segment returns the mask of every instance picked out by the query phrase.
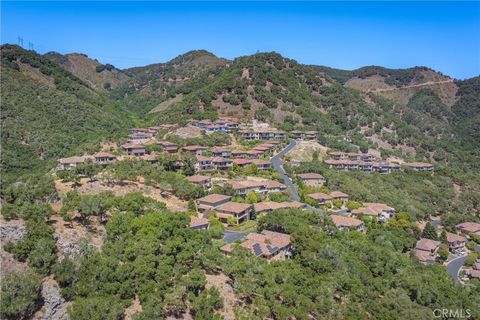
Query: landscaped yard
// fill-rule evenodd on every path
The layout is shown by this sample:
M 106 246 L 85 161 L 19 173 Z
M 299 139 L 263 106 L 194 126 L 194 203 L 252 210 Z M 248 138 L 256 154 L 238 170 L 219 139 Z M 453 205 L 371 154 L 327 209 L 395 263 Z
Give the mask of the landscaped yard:
M 257 223 L 257 221 L 253 220 L 249 220 L 247 221 L 242 223 L 238 225 L 232 226 L 226 226 L 225 228 L 226 230 L 235 231 L 242 231 L 247 232 L 256 231 Z

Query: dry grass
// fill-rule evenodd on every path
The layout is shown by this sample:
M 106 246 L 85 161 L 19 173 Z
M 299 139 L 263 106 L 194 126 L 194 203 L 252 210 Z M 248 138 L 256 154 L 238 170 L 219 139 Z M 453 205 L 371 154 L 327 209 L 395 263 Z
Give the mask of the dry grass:
M 172 104 L 179 102 L 182 100 L 183 96 L 182 94 L 178 94 L 173 98 L 167 100 L 161 103 L 150 111 L 149 113 L 156 113 L 164 110 Z
M 108 185 L 100 181 L 91 182 L 87 179 L 81 179 L 81 185 L 76 188 L 80 194 L 96 194 L 107 191 L 112 191 L 117 196 L 121 196 L 133 192 L 140 192 L 145 196 L 161 202 L 165 203 L 168 209 L 172 211 L 186 211 L 187 202 L 180 199 L 169 192 L 163 191 L 155 187 L 145 185 L 141 179 L 138 181 L 119 184 Z M 74 189 L 71 182 L 62 182 L 58 179 L 55 183 L 57 192 L 62 195 Z
M 297 141 L 297 145 L 291 150 L 286 155 L 292 159 L 303 161 L 312 161 L 314 151 L 318 151 L 319 155 L 318 160 L 322 160 L 326 158 L 328 150 L 328 148 L 322 145 L 315 141 Z
M 236 319 L 235 318 L 233 307 L 239 303 L 238 299 L 235 296 L 233 289 L 229 283 L 231 279 L 222 273 L 218 274 L 206 274 L 207 281 L 206 288 L 214 287 L 218 289 L 220 293 L 224 300 L 224 306 L 220 313 L 226 320 Z
M 173 134 L 182 138 L 194 138 L 201 137 L 203 134 L 203 130 L 200 128 L 193 126 L 188 126 L 186 127 L 182 127 L 177 129 Z

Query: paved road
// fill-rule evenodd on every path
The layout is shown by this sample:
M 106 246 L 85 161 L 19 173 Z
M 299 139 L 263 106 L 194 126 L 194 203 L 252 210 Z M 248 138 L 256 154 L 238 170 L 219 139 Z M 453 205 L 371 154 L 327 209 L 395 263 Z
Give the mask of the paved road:
M 464 255 L 464 256 L 457 257 L 448 262 L 447 267 L 448 272 L 453 279 L 456 283 L 459 283 L 458 275 L 459 269 L 463 266 L 468 255 Z M 480 254 L 480 245 L 475 246 L 475 251 L 479 252 Z
M 239 232 L 224 230 L 224 234 L 223 241 L 225 241 L 227 243 L 231 243 L 235 241 L 235 240 L 242 239 L 246 236 L 247 233 L 243 232 Z
M 281 176 L 290 192 L 290 194 L 293 200 L 298 201 L 300 200 L 297 190 L 295 186 L 287 175 L 281 164 L 281 158 L 297 144 L 296 140 L 291 140 L 289 144 L 282 150 L 270 159 L 274 168 Z
M 467 259 L 467 254 L 463 256 L 457 257 L 449 262 L 447 266 L 447 270 L 449 274 L 453 279 L 455 283 L 459 283 L 458 274 L 458 273 L 460 269 L 464 264 L 466 259 Z

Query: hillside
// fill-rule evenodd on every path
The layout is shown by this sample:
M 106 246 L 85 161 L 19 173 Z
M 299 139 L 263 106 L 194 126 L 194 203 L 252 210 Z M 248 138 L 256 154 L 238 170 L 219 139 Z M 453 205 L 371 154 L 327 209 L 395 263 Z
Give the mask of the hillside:
M 175 95 L 173 91 L 187 80 L 203 74 L 209 75 L 212 74 L 219 68 L 226 65 L 229 61 L 217 57 L 211 53 L 204 50 L 197 50 L 188 52 L 173 59 L 165 63 L 154 64 L 142 67 L 137 67 L 124 70 L 125 73 L 131 76 L 130 80 L 125 82 L 112 92 L 112 97 L 123 102 L 130 109 L 142 114 L 156 107 L 161 103 L 167 101 L 168 106 L 168 99 L 175 99 Z
M 480 78 L 452 82 L 430 69 L 414 68 L 408 72 L 368 66 L 355 74 L 302 64 L 275 53 L 260 53 L 227 61 L 204 51 L 191 51 L 168 62 L 119 71 L 105 64 L 105 69 L 83 55 L 40 55 L 13 45 L 1 46 L 2 64 L 2 205 L 0 258 L 3 263 L 0 314 L 4 319 L 333 319 L 429 319 L 435 310 L 463 308 L 479 319 L 479 281 L 471 279 L 465 286 L 453 283 L 449 262 L 461 258 L 473 265 L 480 240 L 473 236 L 464 242 L 470 256 L 460 257 L 449 250 L 448 234 L 428 230 L 426 223 L 434 215 L 445 230 L 461 235 L 455 226 L 462 222 L 480 221 L 480 117 Z M 215 119 L 221 116 L 265 121 L 287 132 L 288 139 L 268 148 L 256 159 L 269 165 L 263 169 L 254 164 L 242 168 L 231 153 L 231 166 L 201 168 L 201 161 L 227 161 L 214 156 L 214 149 L 253 151 L 258 141 L 245 141 L 238 132 L 205 134 L 200 128 L 183 127 L 191 119 Z M 372 149 L 384 158 L 395 156 L 410 161 L 426 161 L 434 163 L 434 172 L 420 172 L 409 169 L 387 174 L 329 169 L 322 160 L 328 151 L 366 152 Z M 146 142 L 146 155 L 129 155 L 119 149 L 130 127 L 177 123 L 174 129 L 153 130 L 157 137 Z M 318 131 L 318 138 L 300 142 L 286 157 L 303 160 L 298 167 L 283 159 L 285 190 L 275 185 L 282 185 L 280 169 L 269 169 L 271 158 L 291 142 L 289 133 L 296 129 Z M 97 152 L 103 139 L 108 160 L 91 162 L 57 171 L 51 170 L 59 157 Z M 392 213 L 390 217 L 339 216 L 333 213 L 354 211 L 367 203 L 387 206 Z M 422 264 L 416 247 L 420 238 L 440 239 L 437 253 L 427 249 L 431 265 Z M 312 192 L 347 193 L 348 200 L 333 199 L 328 205 L 313 201 Z M 429 82 L 435 81 L 455 85 L 455 93 L 449 103 Z M 320 173 L 326 181 L 309 186 L 296 175 L 300 173 Z M 204 145 L 203 159 L 178 147 Z M 118 74 L 121 78 L 113 90 L 103 90 L 103 82 Z M 230 200 L 201 208 L 206 196 Z M 300 203 L 292 203 L 292 190 L 298 191 Z M 159 146 L 174 142 L 172 154 Z M 239 221 L 237 207 L 243 208 L 244 221 Z M 400 98 L 389 93 L 409 91 Z M 250 192 L 233 189 L 234 182 Z M 193 183 L 198 179 L 210 181 L 207 185 Z M 262 214 L 262 204 L 273 209 Z M 288 201 L 294 208 L 280 209 Z M 335 223 L 346 218 L 350 223 Z
M 95 90 L 110 90 L 115 88 L 130 78 L 126 73 L 116 68 L 110 64 L 103 65 L 96 60 L 91 59 L 87 56 L 83 54 L 75 53 L 63 55 L 55 52 L 47 52 L 44 56 L 48 59 L 58 64 L 88 84 Z
M 81 151 L 88 145 L 93 147 L 104 138 L 111 138 L 125 132 L 128 127 L 132 125 L 128 111 L 113 103 L 101 93 L 95 91 L 85 82 L 53 62 L 31 51 L 27 51 L 17 46 L 3 45 L 1 49 L 2 76 L 1 80 L 2 94 L 2 169 L 2 187 L 4 187 L 24 174 L 36 173 L 49 167 L 60 157 Z

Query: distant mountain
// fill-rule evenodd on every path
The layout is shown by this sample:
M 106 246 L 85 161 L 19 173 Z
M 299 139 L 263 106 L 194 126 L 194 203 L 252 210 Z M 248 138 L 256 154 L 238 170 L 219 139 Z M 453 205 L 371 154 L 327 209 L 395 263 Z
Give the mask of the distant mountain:
M 233 116 L 239 118 L 253 118 L 270 122 L 287 131 L 300 128 L 319 131 L 320 142 L 337 149 L 350 150 L 375 148 L 383 152 L 385 156 L 394 155 L 407 159 L 429 161 L 445 165 L 455 172 L 472 172 L 480 170 L 478 135 L 480 90 L 478 77 L 459 82 L 425 67 L 402 69 L 391 69 L 374 66 L 348 71 L 318 66 L 304 65 L 273 52 L 241 57 L 228 61 L 203 50 L 191 51 L 179 56 L 168 62 L 121 70 L 98 62 L 80 54 L 63 55 L 52 53 L 41 56 L 14 46 L 6 45 L 2 47 L 3 87 L 2 103 L 6 108 L 3 134 L 13 155 L 18 158 L 17 151 L 25 158 L 21 161 L 8 163 L 8 167 L 18 167 L 27 172 L 28 163 L 67 154 L 82 144 L 121 132 L 136 118 L 148 124 L 169 123 L 184 123 L 189 119 L 215 118 L 219 116 Z M 111 84 L 111 90 L 104 90 L 105 80 Z M 345 135 L 353 139 L 351 144 L 342 140 Z
M 428 88 L 434 90 L 446 105 L 452 105 L 456 99 L 456 92 L 458 89 L 453 79 L 429 68 L 425 67 L 416 67 L 404 69 L 392 69 L 376 66 L 363 67 L 352 71 L 342 70 L 321 66 L 316 68 L 321 72 L 328 75 L 346 86 L 366 92 L 374 92 L 380 95 L 394 99 L 401 103 L 406 104 L 416 91 L 423 88 Z
M 86 82 L 65 69 L 60 65 L 32 51 L 28 51 L 13 45 L 4 45 L 0 46 L 2 73 L 1 81 L 2 93 L 2 128 L 1 132 L 2 150 L 1 160 L 2 180 L 4 186 L 18 178 L 23 174 L 35 173 L 51 166 L 60 157 L 82 151 L 89 145 L 94 146 L 103 138 L 119 136 L 126 133 L 126 129 L 132 125 L 130 113 L 120 105 L 114 103 L 103 94 L 95 90 Z
M 112 92 L 112 95 L 115 99 L 123 101 L 130 109 L 140 113 L 144 113 L 154 108 L 167 99 L 175 88 L 182 84 L 187 80 L 202 74 L 212 74 L 218 69 L 228 64 L 227 60 L 220 58 L 205 50 L 194 50 L 181 55 L 165 63 L 152 64 L 142 67 L 137 67 L 124 70 L 125 73 L 131 76 L 130 80 L 125 82 Z
M 126 73 L 110 64 L 103 65 L 96 60 L 90 58 L 83 54 L 75 53 L 63 55 L 56 52 L 49 52 L 44 55 L 48 59 L 60 65 L 88 84 L 93 88 L 97 90 L 110 90 L 116 87 L 130 78 Z

